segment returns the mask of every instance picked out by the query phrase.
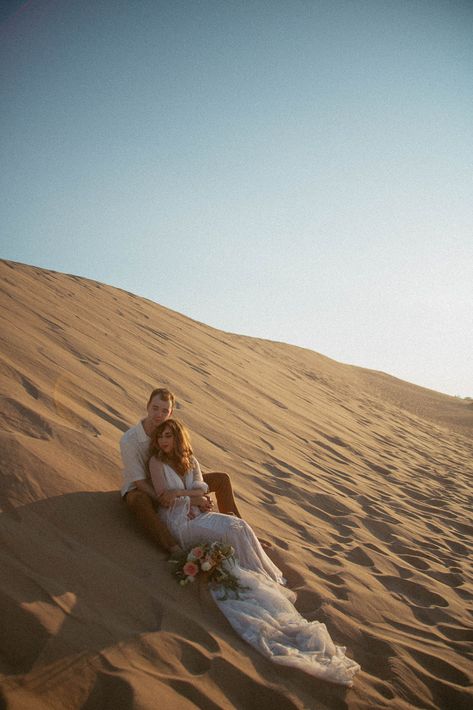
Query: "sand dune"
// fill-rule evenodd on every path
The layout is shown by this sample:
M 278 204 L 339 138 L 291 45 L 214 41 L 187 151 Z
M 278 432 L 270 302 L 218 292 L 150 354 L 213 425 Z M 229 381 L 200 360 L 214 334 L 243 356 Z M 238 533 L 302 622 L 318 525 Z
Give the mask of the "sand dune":
M 473 707 L 473 574 L 471 565 L 472 501 L 471 495 L 473 410 L 471 402 L 433 392 L 382 374 L 345 365 L 305 349 L 218 331 L 134 295 L 81 278 L 3 261 L 0 379 L 1 494 L 0 671 L 1 705 L 12 710 L 43 708 L 259 708 L 434 708 L 454 710 Z M 177 393 L 180 416 L 192 430 L 195 451 L 204 468 L 230 472 L 245 519 L 275 546 L 274 555 L 298 595 L 297 607 L 307 618 L 325 621 L 333 637 L 363 666 L 352 689 L 340 688 L 271 664 L 238 638 L 214 608 L 204 586 L 180 588 L 172 578 L 166 558 L 137 529 L 120 500 L 119 436 L 142 415 L 146 395 L 155 385 L 169 386 Z

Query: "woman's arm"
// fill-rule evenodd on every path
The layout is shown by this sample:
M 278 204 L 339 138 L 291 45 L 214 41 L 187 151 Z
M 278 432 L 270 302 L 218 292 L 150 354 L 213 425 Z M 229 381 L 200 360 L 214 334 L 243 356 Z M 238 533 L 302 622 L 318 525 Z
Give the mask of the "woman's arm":
M 192 489 L 200 490 L 201 494 L 203 493 L 207 493 L 209 489 L 207 484 L 204 482 L 202 473 L 200 467 L 199 463 L 195 457 L 193 457 L 193 464 L 192 473 L 193 477 L 192 482 Z
M 171 490 L 166 488 L 166 483 L 163 464 L 160 460 L 153 456 L 150 460 L 148 465 L 152 484 L 160 505 L 164 507 L 169 507 L 175 499 L 178 492 L 177 490 Z
M 164 468 L 162 462 L 154 456 L 150 460 L 148 465 L 152 484 L 157 497 L 159 498 L 164 492 L 166 490 L 166 486 L 164 472 Z
M 203 494 L 207 493 L 208 487 L 204 481 L 198 461 L 193 456 L 192 461 L 192 481 L 188 481 L 187 474 L 184 478 L 184 486 L 191 484 L 189 488 L 166 491 L 161 497 L 161 499 L 166 499 L 166 504 L 170 505 L 175 498 L 180 497 L 188 497 L 192 500 L 194 499 L 196 504 L 201 505 Z
M 168 491 L 176 495 L 174 497 L 182 497 L 186 496 L 191 498 L 202 497 L 203 493 L 203 488 L 194 488 L 192 489 L 181 489 L 170 491 Z
M 200 489 L 169 489 L 164 491 L 159 497 L 159 503 L 165 507 L 169 507 L 176 498 L 181 497 L 197 498 L 201 499 L 203 491 L 199 488 Z
M 193 478 L 191 488 L 200 492 L 200 498 L 196 499 L 194 497 L 193 503 L 199 507 L 202 512 L 209 512 L 212 508 L 212 503 L 210 498 L 207 494 L 209 490 L 209 487 L 203 478 L 199 463 L 195 457 L 193 457 L 192 462 L 193 466 L 192 471 L 192 476 Z
M 161 461 L 155 457 L 151 457 L 149 464 L 149 468 L 152 484 L 161 505 L 168 507 L 178 497 L 182 497 L 187 496 L 191 498 L 197 498 L 202 496 L 203 489 L 201 487 L 187 490 L 185 489 L 166 489 L 166 485 L 163 465 Z M 205 482 L 203 485 L 206 486 Z

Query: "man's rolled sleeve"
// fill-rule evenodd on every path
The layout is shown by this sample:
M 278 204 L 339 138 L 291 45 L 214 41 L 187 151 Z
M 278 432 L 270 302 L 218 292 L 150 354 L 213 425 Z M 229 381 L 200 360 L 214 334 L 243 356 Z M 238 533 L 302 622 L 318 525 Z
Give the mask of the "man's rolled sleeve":
M 147 480 L 147 472 L 146 468 L 147 462 L 147 454 L 148 446 L 139 441 L 134 430 L 130 430 L 120 439 L 120 449 L 123 465 L 123 485 L 121 491 L 123 497 L 129 491 L 135 488 L 134 481 Z

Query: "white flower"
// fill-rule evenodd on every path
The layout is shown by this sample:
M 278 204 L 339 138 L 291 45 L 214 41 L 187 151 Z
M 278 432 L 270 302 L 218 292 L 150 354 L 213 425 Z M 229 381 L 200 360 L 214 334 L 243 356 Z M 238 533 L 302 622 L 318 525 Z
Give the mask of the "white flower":
M 211 563 L 207 561 L 205 561 L 201 564 L 201 568 L 205 573 L 205 571 L 209 571 L 212 567 Z

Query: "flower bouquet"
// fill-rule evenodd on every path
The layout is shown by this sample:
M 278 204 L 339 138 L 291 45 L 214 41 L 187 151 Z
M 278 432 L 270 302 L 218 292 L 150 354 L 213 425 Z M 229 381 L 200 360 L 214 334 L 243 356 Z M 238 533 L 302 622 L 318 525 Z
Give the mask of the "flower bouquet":
M 215 588 L 222 588 L 223 596 L 219 599 L 226 600 L 232 592 L 239 599 L 239 592 L 248 588 L 243 586 L 237 576 L 228 571 L 231 565 L 235 565 L 234 548 L 230 545 L 216 541 L 197 545 L 182 553 L 179 557 L 169 560 L 175 567 L 174 573 L 181 586 L 194 582 L 198 575 L 202 573 L 210 585 Z

